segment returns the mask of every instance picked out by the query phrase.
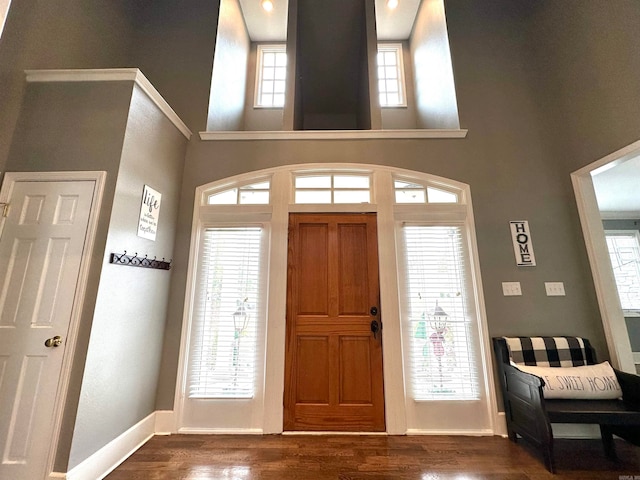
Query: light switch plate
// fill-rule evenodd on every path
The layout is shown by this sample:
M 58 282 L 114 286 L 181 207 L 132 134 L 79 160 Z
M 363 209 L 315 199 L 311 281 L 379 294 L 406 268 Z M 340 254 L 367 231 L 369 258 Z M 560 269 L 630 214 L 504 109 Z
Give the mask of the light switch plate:
M 503 296 L 521 296 L 522 294 L 520 282 L 502 282 Z
M 547 296 L 565 296 L 564 282 L 545 282 L 545 288 Z

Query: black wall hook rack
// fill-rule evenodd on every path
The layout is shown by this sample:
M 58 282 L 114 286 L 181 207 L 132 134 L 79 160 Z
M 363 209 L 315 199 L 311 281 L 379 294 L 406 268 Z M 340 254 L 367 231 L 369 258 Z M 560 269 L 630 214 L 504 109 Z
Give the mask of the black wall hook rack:
M 143 257 L 138 256 L 137 252 L 133 255 L 127 255 L 126 249 L 123 254 L 115 253 L 110 253 L 110 263 L 120 265 L 148 268 L 166 270 L 170 270 L 172 260 L 167 262 L 163 257 L 162 260 L 157 260 L 156 257 L 149 259 L 147 255 Z

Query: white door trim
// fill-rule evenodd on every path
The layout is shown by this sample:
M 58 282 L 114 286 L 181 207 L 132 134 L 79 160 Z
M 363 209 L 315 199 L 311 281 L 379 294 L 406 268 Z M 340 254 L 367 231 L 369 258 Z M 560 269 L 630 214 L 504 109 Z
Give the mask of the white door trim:
M 47 473 L 53 472 L 64 410 L 77 339 L 78 329 L 84 299 L 91 260 L 91 253 L 93 249 L 106 177 L 106 171 L 70 171 L 68 172 L 6 172 L 0 192 L 0 203 L 7 203 L 13 190 L 14 185 L 19 182 L 29 182 L 94 181 L 94 187 L 83 250 L 68 331 L 65 342 L 66 346 L 63 357 L 61 373 L 54 403 L 53 434 L 47 461 Z M 0 226 L 0 234 L 4 223 L 4 218 Z
M 637 141 L 594 162 L 572 173 L 571 176 L 588 256 L 590 264 L 607 345 L 613 366 L 621 370 L 635 373 L 635 367 L 630 343 L 611 265 L 601 216 L 599 210 L 591 174 L 618 165 L 631 158 L 640 154 L 640 141 Z

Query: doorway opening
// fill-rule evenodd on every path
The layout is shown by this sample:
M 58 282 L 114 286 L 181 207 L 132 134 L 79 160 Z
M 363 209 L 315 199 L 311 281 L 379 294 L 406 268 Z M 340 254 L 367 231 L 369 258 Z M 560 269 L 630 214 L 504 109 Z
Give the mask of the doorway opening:
M 638 220 L 640 216 L 640 200 L 637 194 L 637 182 L 640 177 L 640 170 L 638 166 L 640 155 L 640 141 L 631 144 L 571 174 L 588 255 L 591 267 L 608 348 L 612 363 L 619 370 L 636 373 L 638 369 L 636 362 L 640 363 L 640 354 L 634 356 L 625 315 L 633 326 L 637 321 L 634 313 L 624 310 L 619 296 L 605 231 L 605 222 L 617 220 Z M 634 181 L 632 174 L 637 176 L 629 195 L 625 195 L 625 187 L 620 183 L 621 179 Z M 618 230 L 615 225 L 608 223 L 607 230 Z M 617 175 L 622 171 L 622 176 Z

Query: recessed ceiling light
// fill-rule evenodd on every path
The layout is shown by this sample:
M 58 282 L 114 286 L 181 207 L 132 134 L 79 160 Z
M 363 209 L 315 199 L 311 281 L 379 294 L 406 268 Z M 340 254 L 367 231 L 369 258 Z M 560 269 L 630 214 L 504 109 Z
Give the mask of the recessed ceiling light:
M 395 9 L 398 5 L 398 0 L 387 0 L 387 7 L 390 9 Z
M 261 3 L 263 9 L 268 12 L 272 11 L 274 6 L 272 0 L 262 0 Z M 395 0 L 396 2 L 398 1 L 396 0 Z M 390 0 L 392 1 L 394 0 Z

